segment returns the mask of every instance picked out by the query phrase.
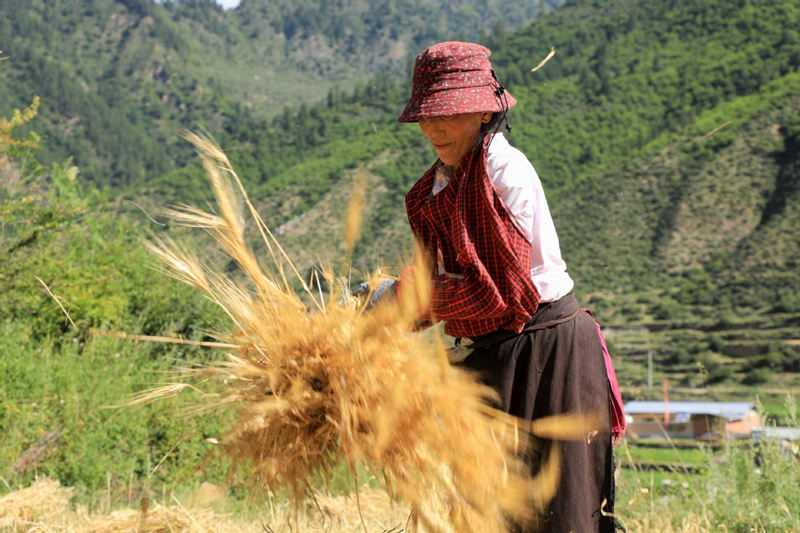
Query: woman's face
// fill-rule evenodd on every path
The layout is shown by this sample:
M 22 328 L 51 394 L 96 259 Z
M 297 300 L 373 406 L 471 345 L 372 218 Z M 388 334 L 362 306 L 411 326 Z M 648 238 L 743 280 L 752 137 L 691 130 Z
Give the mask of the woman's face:
M 446 165 L 453 167 L 457 166 L 466 153 L 477 139 L 482 124 L 488 123 L 492 116 L 491 112 L 479 112 L 419 119 L 419 125 L 424 135 L 428 138 L 442 162 Z

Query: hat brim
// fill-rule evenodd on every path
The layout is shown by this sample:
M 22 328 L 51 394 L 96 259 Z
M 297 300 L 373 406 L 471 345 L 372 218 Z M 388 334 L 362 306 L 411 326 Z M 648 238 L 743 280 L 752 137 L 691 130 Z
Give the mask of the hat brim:
M 478 87 L 454 88 L 420 94 L 412 95 L 397 122 L 406 123 L 417 122 L 423 118 L 431 118 L 439 116 L 450 116 L 459 114 L 481 112 L 500 112 L 510 109 L 516 105 L 516 100 L 506 89 L 499 97 L 492 86 L 482 86 Z

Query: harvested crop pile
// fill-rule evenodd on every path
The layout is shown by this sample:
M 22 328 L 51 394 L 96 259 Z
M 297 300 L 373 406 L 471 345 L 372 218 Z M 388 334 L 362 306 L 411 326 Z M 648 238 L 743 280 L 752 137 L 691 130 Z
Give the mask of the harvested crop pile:
M 519 453 L 525 433 L 518 430 L 517 421 L 489 407 L 493 392 L 466 373 L 449 365 L 441 344 L 427 341 L 411 331 L 427 302 L 429 281 L 419 274 L 412 275 L 395 299 L 367 310 L 365 303 L 349 294 L 345 281 L 329 271 L 326 275 L 328 293 L 313 292 L 299 275 L 253 207 L 225 154 L 207 138 L 186 134 L 199 151 L 218 203 L 216 214 L 185 206 L 170 213 L 178 222 L 205 229 L 240 269 L 229 276 L 216 271 L 171 241 L 158 239 L 152 247 L 171 275 L 199 289 L 224 310 L 233 325 L 230 333 L 218 339 L 235 346 L 224 363 L 188 370 L 177 383 L 142 394 L 141 401 L 173 394 L 209 378 L 226 383 L 215 395 L 203 395 L 203 408 L 233 407 L 239 416 L 222 444 L 254 484 L 275 490 L 285 487 L 298 505 L 307 497 L 315 475 L 330 473 L 338 464 L 361 465 L 378 478 L 390 496 L 411 506 L 411 523 L 435 532 L 442 517 L 457 531 L 503 531 L 507 519 L 526 520 L 553 494 L 558 463 L 547 464 L 539 478 L 531 480 Z M 270 265 L 262 265 L 246 242 L 242 204 L 246 206 L 271 256 Z M 354 229 L 349 221 L 347 242 L 352 247 Z M 300 281 L 304 290 L 296 293 L 290 283 Z M 579 423 L 578 432 L 584 434 L 586 423 Z M 420 263 L 415 273 L 429 271 Z
M 364 530 L 400 533 L 405 525 L 407 512 L 403 506 L 392 506 L 385 492 L 363 487 L 359 497 L 365 512 L 361 517 L 351 497 L 320 494 L 299 513 L 284 502 L 261 510 L 256 519 L 244 519 L 216 513 L 197 501 L 199 494 L 189 497 L 185 505 L 173 497 L 173 505 L 142 504 L 136 509 L 125 508 L 91 514 L 82 506 L 73 507 L 70 502 L 74 490 L 61 486 L 58 481 L 41 477 L 28 486 L 0 497 L 0 531 L 11 533 L 131 533 L 240 533 L 247 532 L 294 533 L 298 531 L 325 531 L 331 533 L 355 533 Z
M 41 520 L 65 514 L 69 507 L 70 489 L 61 487 L 58 481 L 45 478 L 38 480 L 28 487 L 10 493 L 0 498 L 0 531 L 27 530 Z
M 210 510 L 185 507 L 179 503 L 173 506 L 155 505 L 138 509 L 121 509 L 105 514 L 90 515 L 83 509 L 74 510 L 70 504 L 73 489 L 62 487 L 58 481 L 42 477 L 29 486 L 0 497 L 0 531 L 34 533 L 68 532 L 83 533 L 130 532 L 145 533 L 202 533 L 210 531 L 221 533 L 242 531 L 242 525 L 224 521 Z

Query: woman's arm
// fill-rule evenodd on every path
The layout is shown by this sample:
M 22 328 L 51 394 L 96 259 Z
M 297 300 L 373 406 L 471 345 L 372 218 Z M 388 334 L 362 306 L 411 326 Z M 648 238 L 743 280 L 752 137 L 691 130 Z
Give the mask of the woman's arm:
M 481 280 L 477 273 L 468 273 L 464 275 L 458 275 L 446 273 L 432 278 L 431 310 L 438 319 L 445 320 L 460 319 L 493 318 L 501 315 L 506 311 L 507 307 L 494 283 L 487 283 Z
M 510 216 L 514 225 L 528 242 L 532 242 L 534 238 L 535 216 L 537 209 L 537 203 L 543 200 L 544 195 L 540 181 L 535 169 L 523 153 L 510 145 L 504 137 L 497 135 L 490 145 L 490 153 L 487 159 L 487 173 L 507 212 Z

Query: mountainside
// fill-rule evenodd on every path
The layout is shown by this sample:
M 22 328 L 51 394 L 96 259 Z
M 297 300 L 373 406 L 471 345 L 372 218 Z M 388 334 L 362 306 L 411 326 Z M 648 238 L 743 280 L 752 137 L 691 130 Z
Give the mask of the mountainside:
M 687 360 L 674 346 L 687 344 L 706 366 L 736 372 L 740 378 L 761 367 L 761 358 L 726 368 L 721 357 L 744 349 L 794 372 L 800 358 L 795 340 L 800 303 L 798 181 L 798 145 L 800 113 L 800 9 L 792 2 L 616 0 L 602 3 L 573 1 L 515 32 L 488 35 L 498 76 L 520 102 L 512 112 L 510 140 L 531 158 L 545 185 L 566 258 L 580 297 L 610 325 L 676 332 L 641 340 L 619 339 L 620 352 L 634 356 L 656 346 L 658 361 Z M 342 220 L 354 181 L 365 188 L 364 223 L 353 259 L 354 278 L 381 265 L 392 273 L 401 267 L 412 245 L 403 207 L 404 194 L 435 158 L 416 126 L 395 123 L 410 88 L 387 73 L 374 76 L 349 89 L 331 88 L 322 102 L 285 107 L 272 117 L 249 112 L 242 104 L 227 105 L 229 84 L 210 93 L 192 81 L 204 77 L 191 67 L 199 56 L 176 54 L 184 63 L 175 63 L 160 97 L 165 115 L 178 122 L 192 113 L 224 131 L 220 138 L 264 216 L 303 272 L 317 264 L 339 265 L 343 257 Z M 152 124 L 123 109 L 149 110 L 141 96 L 163 76 L 152 71 L 142 77 L 117 62 L 101 87 L 116 99 L 108 120 L 85 88 L 68 97 L 91 73 L 66 69 L 41 54 L 24 66 L 55 77 L 49 92 L 64 109 L 80 109 L 70 126 L 76 135 L 59 137 L 55 128 L 45 143 L 93 143 L 78 134 L 94 112 L 107 129 L 95 134 L 97 143 L 128 155 L 120 160 L 140 174 L 114 169 L 125 189 L 119 209 L 141 220 L 144 216 L 128 200 L 146 209 L 184 201 L 203 205 L 207 197 L 199 169 L 186 150 L 175 161 L 151 162 L 145 148 L 165 141 L 184 146 L 163 119 L 164 131 L 123 127 L 129 123 Z M 207 5 L 203 2 L 160 5 L 116 2 L 103 16 L 129 35 L 158 27 L 159 16 L 186 41 L 212 39 L 198 28 L 210 28 L 233 43 L 246 36 L 234 18 L 257 8 L 248 1 L 237 11 L 205 10 L 210 19 L 195 28 L 188 13 Z M 94 166 L 121 165 L 96 154 L 86 161 L 75 157 L 82 178 Z M 40 21 L 59 12 L 40 7 L 13 20 Z M 128 77 L 145 81 L 129 90 L 111 90 Z M 16 64 L 6 80 L 31 84 Z M 731 330 L 748 323 L 761 323 L 760 330 L 734 335 Z M 557 53 L 541 70 L 530 71 L 554 46 Z M 67 157 L 63 145 L 49 156 Z M 129 38 L 131 42 L 156 43 L 161 41 Z M 279 15 L 267 10 L 251 18 Z
M 793 3 L 699 2 L 605 2 L 601 10 L 590 3 L 574 2 L 509 35 L 492 56 L 499 76 L 520 102 L 513 112 L 510 140 L 531 158 L 545 185 L 565 255 L 580 296 L 608 323 L 652 331 L 646 340 L 619 338 L 619 351 L 632 361 L 653 348 L 666 373 L 690 380 L 686 365 L 701 363 L 711 384 L 733 376 L 758 383 L 767 368 L 797 372 L 800 357 L 797 347 L 800 276 L 797 266 L 800 259 L 798 122 L 800 115 L 800 11 Z M 412 241 L 404 218 L 403 195 L 435 158 L 416 126 L 394 123 L 410 90 L 379 78 L 349 93 L 331 93 L 327 102 L 235 130 L 227 146 L 243 174 L 248 177 L 265 213 L 303 269 L 318 261 L 336 265 L 343 254 L 339 230 L 354 177 L 367 184 L 364 231 L 357 247 L 356 267 L 367 271 L 380 264 L 398 269 Z M 182 186 L 178 173 L 150 186 L 168 195 Z M 555 45 L 555 57 L 535 74 L 529 71 Z M 747 353 L 751 356 L 733 363 L 723 358 L 732 353 Z M 630 387 L 644 377 L 630 366 Z
M 663 2 L 607 2 L 602 11 L 584 4 L 569 5 L 514 33 L 492 55 L 500 77 L 520 102 L 512 114 L 511 140 L 532 159 L 545 185 L 563 235 L 564 247 L 578 276 L 616 288 L 633 279 L 667 276 L 720 263 L 724 249 L 733 254 L 749 237 L 792 218 L 792 202 L 779 200 L 796 191 L 796 94 L 800 49 L 797 9 L 788 3 L 749 8 L 736 2 L 661 3 Z M 368 203 L 367 237 L 380 239 L 382 229 L 402 219 L 402 194 L 434 160 L 416 126 L 393 123 L 409 89 L 378 78 L 351 93 L 330 93 L 327 103 L 236 128 L 229 144 L 234 158 L 272 207 L 266 212 L 276 226 L 316 210 L 332 211 L 323 196 L 350 186 L 343 178 L 362 168 L 375 176 L 376 197 Z M 556 56 L 537 73 L 527 72 L 555 45 Z M 307 236 L 316 227 L 295 219 L 290 228 Z M 779 238 L 775 244 L 789 254 L 793 246 Z M 364 242 L 365 257 L 375 258 L 376 250 Z M 588 232 L 602 221 L 604 231 Z
M 253 115 L 270 117 L 286 107 L 320 100 L 337 84 L 350 86 L 378 71 L 406 74 L 408 57 L 429 43 L 461 35 L 474 39 L 496 27 L 498 35 L 534 17 L 545 2 L 486 2 L 464 1 L 456 4 L 426 0 L 403 2 L 348 2 L 247 0 L 234 10 L 224 11 L 212 0 L 172 1 L 157 4 L 152 0 L 0 0 L 0 45 L 7 59 L 0 73 L 0 115 L 25 106 L 36 93 L 42 100 L 38 131 L 50 138 L 44 159 L 55 162 L 72 155 L 86 178 L 101 186 L 124 187 L 182 165 L 192 155 L 175 133 L 182 128 L 205 128 L 221 138 L 235 124 Z
M 237 114 L 236 108 L 221 96 L 218 77 L 209 70 L 204 55 L 219 64 L 225 59 L 219 44 L 225 42 L 224 13 L 211 2 L 171 12 L 166 7 L 148 2 L 79 1 L 27 2 L 4 0 L 0 3 L 0 33 L 4 36 L 3 49 L 6 56 L 0 78 L 3 94 L 9 96 L 1 103 L 3 113 L 27 104 L 34 93 L 43 98 L 37 130 L 49 140 L 45 160 L 56 161 L 72 155 L 85 176 L 98 185 L 120 187 L 164 172 L 186 161 L 189 154 L 175 138 L 179 127 L 202 126 L 217 130 L 223 120 Z M 206 21 L 196 19 L 206 13 Z
M 260 44 L 262 36 L 269 33 L 282 36 L 285 56 L 293 62 L 307 67 L 311 72 L 330 78 L 352 77 L 353 73 L 385 71 L 405 74 L 410 59 L 428 45 L 441 40 L 486 40 L 492 31 L 498 34 L 528 22 L 562 4 L 563 0 L 534 0 L 526 2 L 511 2 L 496 0 L 443 2 L 432 0 L 376 0 L 368 2 L 353 0 L 338 0 L 327 2 L 315 0 L 283 0 L 268 2 L 260 0 L 243 0 L 233 13 L 244 29 Z

